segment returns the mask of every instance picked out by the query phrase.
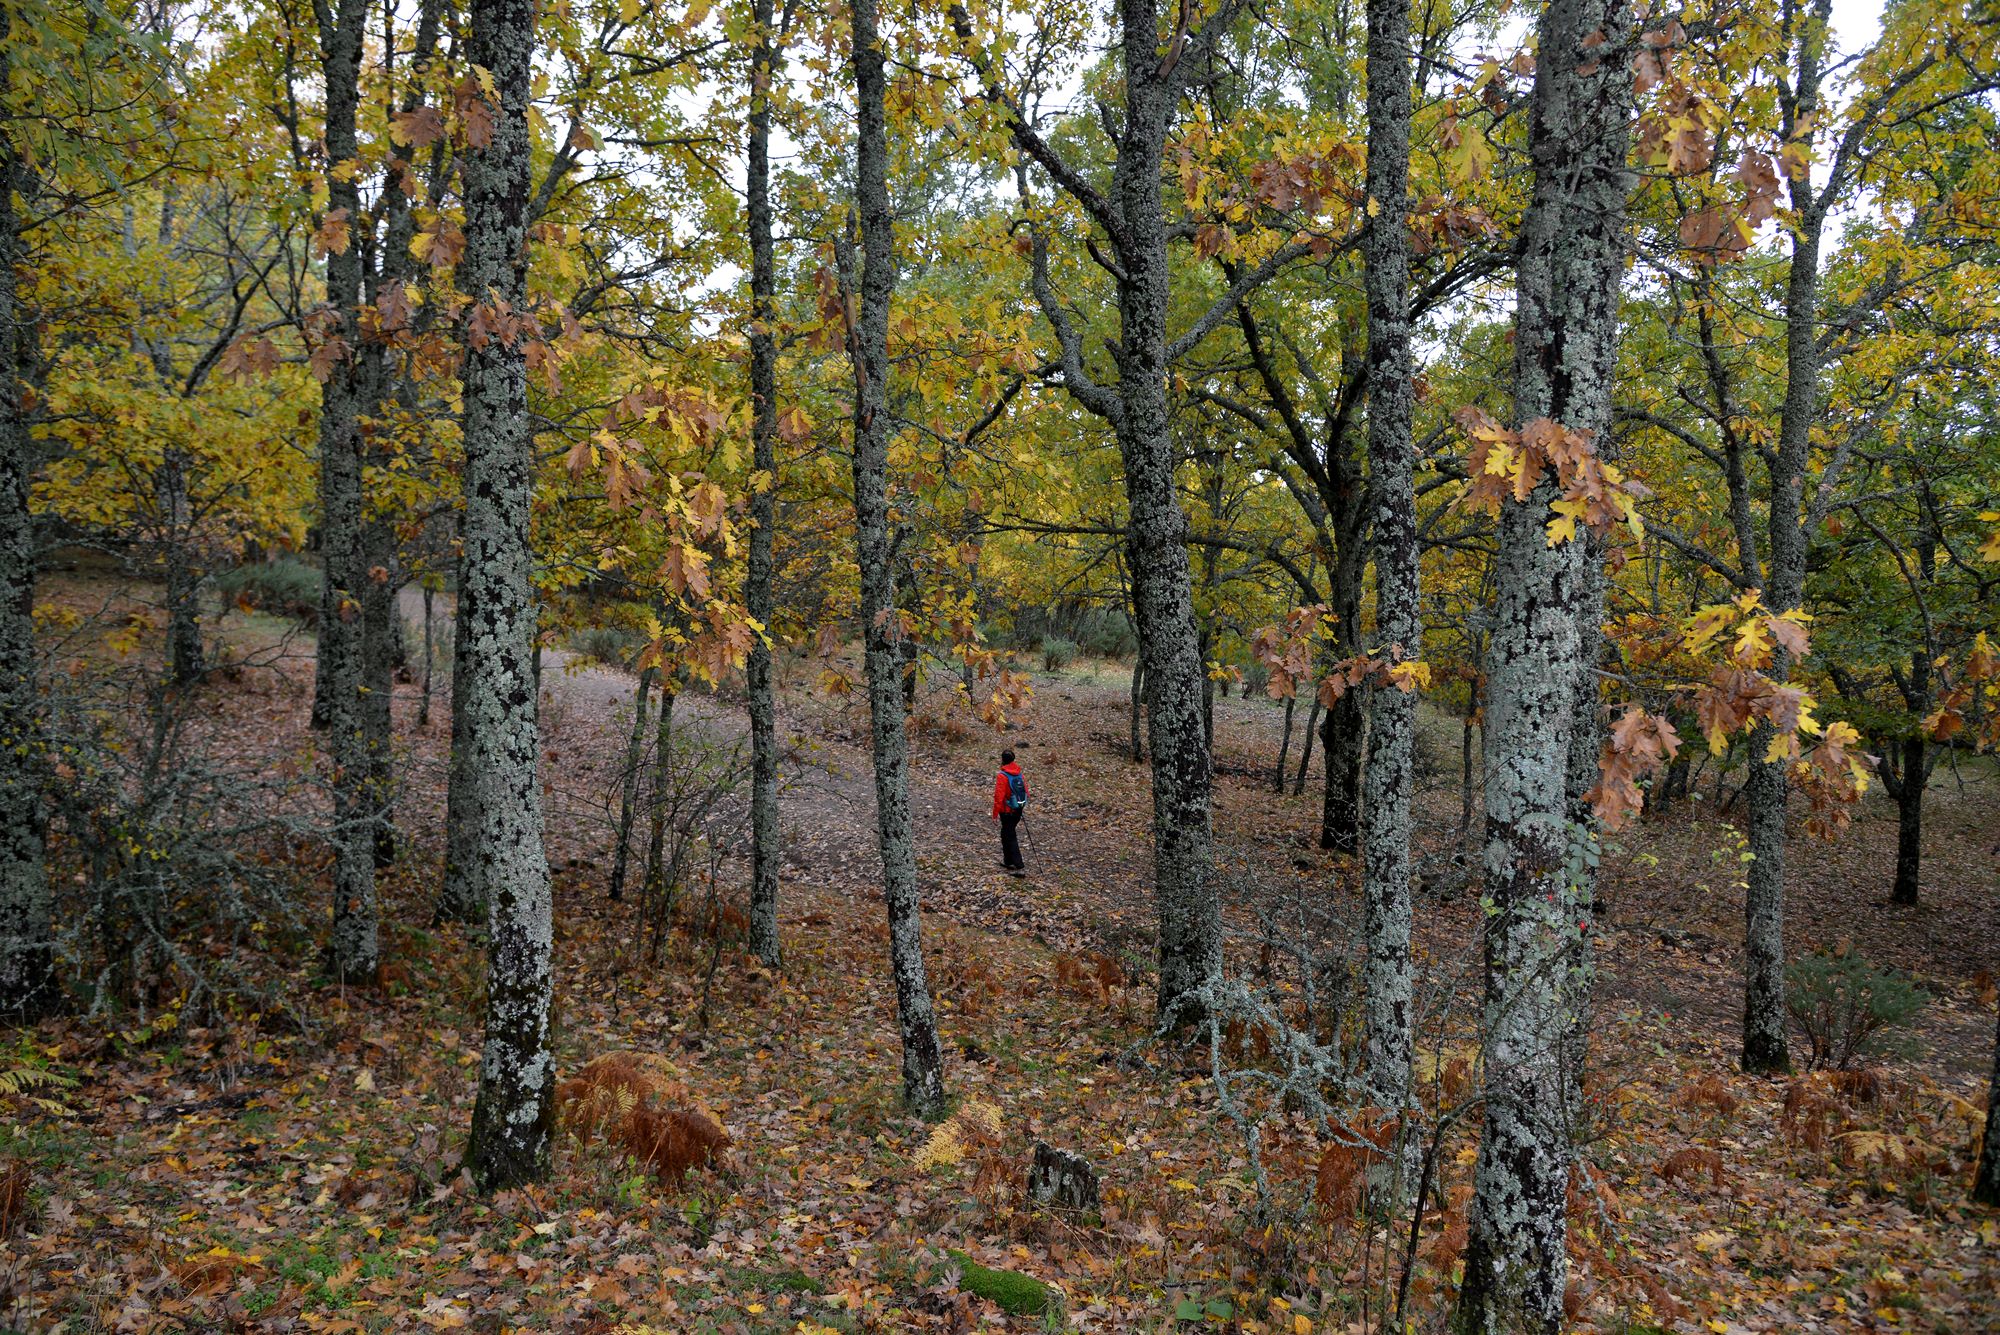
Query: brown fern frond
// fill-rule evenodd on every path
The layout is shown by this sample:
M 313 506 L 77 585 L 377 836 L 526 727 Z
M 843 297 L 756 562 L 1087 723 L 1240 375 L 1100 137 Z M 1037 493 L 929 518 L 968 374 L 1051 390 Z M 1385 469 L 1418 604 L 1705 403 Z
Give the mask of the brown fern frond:
M 1712 1074 L 1684 1088 L 1679 1095 L 1679 1102 L 1684 1106 L 1692 1108 L 1705 1107 L 1725 1116 L 1735 1113 L 1740 1106 L 1741 1101 L 1718 1075 Z
M 599 1139 L 630 1155 L 663 1182 L 678 1182 L 689 1170 L 710 1164 L 730 1142 L 718 1118 L 692 1094 L 672 1064 L 659 1054 L 621 1051 L 599 1056 L 557 1087 L 556 1104 L 560 1125 L 584 1147 Z
M 1662 1180 L 1673 1182 L 1685 1180 L 1692 1181 L 1706 1174 L 1714 1186 L 1722 1186 L 1724 1175 L 1724 1164 L 1720 1153 L 1714 1150 L 1697 1147 L 1690 1147 L 1676 1152 L 1661 1163 L 1657 1171 Z

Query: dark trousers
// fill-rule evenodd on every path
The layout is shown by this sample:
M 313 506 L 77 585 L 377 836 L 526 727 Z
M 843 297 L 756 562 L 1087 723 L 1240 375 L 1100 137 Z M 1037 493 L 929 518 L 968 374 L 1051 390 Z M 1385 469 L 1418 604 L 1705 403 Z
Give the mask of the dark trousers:
M 1021 818 L 1020 813 L 1003 813 L 1000 817 L 1000 833 L 1003 856 L 1003 865 L 1010 869 L 1024 869 L 1025 865 L 1021 854 L 1018 839 L 1018 828 Z

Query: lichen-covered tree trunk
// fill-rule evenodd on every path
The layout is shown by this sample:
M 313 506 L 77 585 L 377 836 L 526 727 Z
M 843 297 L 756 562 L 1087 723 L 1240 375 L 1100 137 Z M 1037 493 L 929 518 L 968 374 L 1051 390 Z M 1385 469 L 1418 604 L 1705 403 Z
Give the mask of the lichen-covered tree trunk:
M 199 612 L 200 573 L 194 561 L 192 507 L 188 479 L 189 459 L 184 449 L 170 445 L 162 451 L 162 461 L 154 476 L 155 499 L 162 535 L 165 592 L 168 615 L 168 656 L 170 680 L 182 686 L 200 679 L 206 667 Z
M 1144 720 L 1144 693 L 1145 681 L 1143 657 L 1135 655 L 1130 682 L 1129 715 L 1129 755 L 1133 763 L 1142 763 L 1144 759 L 1143 724 Z
M 1550 546 L 1546 526 L 1557 488 L 1545 478 L 1525 503 L 1504 502 L 1498 522 L 1497 596 L 1487 660 L 1485 887 L 1484 1115 L 1457 1318 L 1460 1330 L 1484 1334 L 1560 1331 L 1567 1277 L 1565 1205 L 1571 1160 L 1561 1058 L 1570 998 L 1565 981 L 1578 931 L 1571 891 L 1578 846 L 1568 804 L 1569 748 L 1575 721 L 1584 545 L 1577 540 Z M 1517 426 L 1545 417 L 1569 426 L 1608 409 L 1616 347 L 1618 280 L 1625 245 L 1624 202 L 1631 184 L 1624 157 L 1634 23 L 1628 0 L 1553 0 L 1543 11 L 1528 133 L 1535 184 L 1518 247 L 1513 406 Z
M 365 567 L 363 541 L 361 418 L 369 405 L 374 358 L 364 355 L 359 318 L 363 278 L 361 246 L 351 244 L 326 257 L 326 292 L 335 334 L 346 345 L 323 384 L 319 434 L 322 567 L 322 614 L 318 640 L 319 688 L 316 703 L 332 768 L 333 920 L 330 958 L 335 975 L 350 983 L 372 982 L 380 965 L 373 840 L 371 767 L 363 719 Z M 359 74 L 369 7 L 364 0 L 339 0 L 332 27 L 320 34 L 326 105 L 325 122 L 329 213 L 344 209 L 350 221 L 361 216 L 358 174 L 340 167 L 358 161 Z
M 1989 1085 L 1983 1143 L 1975 1173 L 1972 1195 L 1975 1202 L 1991 1206 L 2000 1206 L 2000 1029 L 1997 1028 L 1993 1067 Z
M 0 121 L 0 1021 L 33 1020 L 53 1008 L 60 998 L 54 967 L 52 904 L 45 863 L 46 809 L 42 792 L 46 746 L 37 678 L 32 616 L 37 556 L 28 497 L 34 462 L 25 396 L 32 321 L 21 309 L 18 282 L 25 257 L 15 199 L 28 174 L 4 123 Z M 0 11 L 0 89 L 11 90 L 12 7 Z
M 633 726 L 629 736 L 621 778 L 620 803 L 614 846 L 613 863 L 608 886 L 608 898 L 615 902 L 622 900 L 630 859 L 630 841 L 635 818 L 648 711 L 648 697 L 656 669 L 648 668 L 641 672 L 635 692 Z
M 1781 408 L 1776 451 L 1769 462 L 1768 559 L 1763 601 L 1773 614 L 1797 608 L 1803 599 L 1809 533 L 1805 526 L 1804 493 L 1823 357 L 1818 324 L 1821 243 L 1832 190 L 1815 193 L 1810 153 L 1781 159 L 1796 220 L 1789 230 L 1792 245 L 1785 297 L 1785 393 Z M 1784 988 L 1784 889 L 1789 789 L 1784 762 L 1763 760 L 1771 735 L 1767 724 L 1752 734 L 1747 798 L 1750 854 L 1746 894 L 1746 986 L 1741 1066 L 1748 1073 L 1778 1072 L 1791 1069 Z M 1830 31 L 1830 5 L 1824 0 L 1798 5 L 1787 35 L 1796 65 L 1791 82 L 1779 92 L 1783 137 L 1788 141 L 1822 115 L 1822 85 Z M 1766 674 L 1781 680 L 1789 669 L 1789 655 L 1779 646 Z
M 751 249 L 751 318 L 749 334 L 753 467 L 763 483 L 752 494 L 745 591 L 746 611 L 768 634 L 774 617 L 773 591 L 778 422 L 775 288 L 776 267 L 770 195 L 771 84 L 777 39 L 772 0 L 753 0 L 752 19 L 756 29 L 752 54 L 747 175 L 747 223 Z M 772 651 L 762 635 L 753 640 L 746 669 L 752 760 L 751 787 L 752 869 L 748 948 L 773 968 L 782 962 L 778 918 L 782 846 L 778 792 L 778 757 Z
M 677 889 L 678 872 L 666 865 L 667 826 L 673 799 L 674 711 L 678 687 L 677 679 L 670 673 L 662 685 L 655 730 L 653 775 L 649 786 L 648 843 L 642 873 L 642 889 L 648 913 L 656 916 L 663 936 L 673 906 L 670 898 Z
M 554 1066 L 549 1044 L 552 935 L 551 891 L 538 789 L 538 702 L 532 660 L 535 631 L 529 528 L 534 436 L 528 413 L 524 339 L 468 338 L 463 367 L 464 500 L 460 614 L 457 631 L 465 694 L 454 705 L 466 715 L 470 779 L 478 809 L 477 880 L 488 898 L 489 958 L 484 1048 L 466 1163 L 482 1191 L 509 1187 L 544 1177 L 549 1170 Z M 512 312 L 523 309 L 531 143 L 527 117 L 534 45 L 534 0 L 472 0 L 468 59 L 490 71 L 498 97 L 491 143 L 468 149 L 464 161 L 466 247 L 457 272 L 460 288 L 472 303 L 504 302 Z
M 363 743 L 368 765 L 367 798 L 371 819 L 370 854 L 378 870 L 394 864 L 397 854 L 397 837 L 394 819 L 394 742 L 392 709 L 395 665 L 400 641 L 393 572 L 396 561 L 392 533 L 388 523 L 364 518 L 363 542 L 362 655 L 360 709 Z
M 1377 207 L 1363 242 L 1368 313 L 1368 435 L 1377 589 L 1376 653 L 1397 660 L 1423 658 L 1419 556 L 1413 475 L 1414 366 L 1409 308 L 1408 181 L 1411 86 L 1408 0 L 1370 0 L 1367 15 L 1367 193 Z M 1408 1103 L 1414 1046 L 1411 959 L 1410 841 L 1417 697 L 1412 693 L 1380 686 L 1372 692 L 1365 779 L 1364 866 L 1364 983 L 1366 1076 L 1372 1101 L 1397 1112 Z
M 855 377 L 853 468 L 862 625 L 877 803 L 877 826 L 902 1053 L 902 1093 L 906 1105 L 926 1118 L 942 1111 L 944 1096 L 941 1052 L 921 947 L 920 910 L 908 783 L 908 741 L 903 703 L 887 488 L 887 460 L 891 423 L 887 392 L 889 318 L 896 277 L 892 207 L 888 194 L 884 54 L 877 24 L 877 0 L 854 0 L 850 6 L 853 62 L 857 96 L 856 200 L 861 248 L 860 298 L 849 350 Z
M 1346 692 L 1323 712 L 1320 728 L 1323 757 L 1323 795 L 1319 845 L 1326 850 L 1348 855 L 1360 852 L 1364 762 L 1368 713 L 1362 692 Z M 1329 525 L 1339 546 L 1330 571 L 1331 610 L 1334 614 L 1334 640 L 1331 653 L 1338 660 L 1362 651 L 1361 615 L 1366 558 L 1363 537 L 1366 520 L 1360 501 L 1363 485 L 1353 450 L 1344 445 L 1331 462 L 1332 476 L 1328 510 Z
M 1169 422 L 1167 326 L 1171 296 L 1168 233 L 1161 192 L 1165 137 L 1180 90 L 1162 71 L 1154 0 L 1122 0 L 1120 6 L 1122 65 L 1126 76 L 1125 124 L 1113 173 L 1112 195 L 1126 237 L 1120 255 L 1126 276 L 1117 283 L 1122 351 L 1117 392 L 1120 410 L 1113 423 L 1122 458 L 1128 507 L 1127 555 L 1146 677 L 1147 728 L 1152 774 L 1156 901 L 1159 932 L 1157 1014 L 1162 1023 L 1194 1020 L 1188 995 L 1220 974 L 1221 910 L 1211 875 L 1211 755 L 1204 736 L 1203 692 L 1206 679 L 1194 621 L 1186 520 L 1175 487 L 1176 458 Z
M 439 922 L 483 923 L 487 916 L 487 896 L 476 855 L 480 828 L 479 799 L 471 764 L 472 744 L 469 733 L 470 714 L 460 705 L 470 694 L 462 628 L 473 617 L 472 601 L 462 576 L 454 607 L 451 673 L 452 731 L 447 777 L 445 859 L 436 916 Z

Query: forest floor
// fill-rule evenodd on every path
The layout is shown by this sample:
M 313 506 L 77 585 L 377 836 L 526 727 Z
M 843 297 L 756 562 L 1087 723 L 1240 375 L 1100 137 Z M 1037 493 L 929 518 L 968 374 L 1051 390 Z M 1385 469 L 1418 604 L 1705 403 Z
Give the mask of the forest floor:
M 382 878 L 388 965 L 381 990 L 340 989 L 274 924 L 257 1014 L 69 1016 L 16 1035 L 0 1067 L 51 1069 L 74 1080 L 50 1109 L 11 1099 L 0 1200 L 0 1322 L 25 1330 L 502 1330 L 789 1332 L 988 1329 L 1358 1331 L 1382 1330 L 1413 1242 L 1405 1315 L 1420 1331 L 1440 1327 L 1462 1233 L 1476 1127 L 1452 1128 L 1420 1229 L 1312 1199 L 1325 1147 L 1281 1115 L 1263 1129 L 1277 1225 L 1260 1224 L 1247 1144 L 1217 1102 L 1208 1049 L 1151 1043 L 1148 771 L 1126 755 L 1126 669 L 1098 662 L 1035 677 L 1035 698 L 1006 734 L 1033 786 L 1025 879 L 1003 876 L 988 810 L 998 737 L 952 718 L 942 691 L 918 709 L 913 776 L 928 965 L 940 1013 L 958 1142 L 901 1113 L 862 700 L 817 692 L 817 661 L 787 663 L 780 732 L 788 741 L 782 973 L 766 971 L 712 924 L 705 885 L 691 884 L 664 936 L 649 932 L 643 895 L 604 896 L 617 780 L 631 723 L 631 678 L 553 652 L 544 666 L 545 790 L 556 891 L 558 1051 L 565 1076 L 606 1052 L 661 1055 L 732 1140 L 720 1163 L 663 1183 L 597 1141 L 563 1136 L 550 1183 L 482 1201 L 455 1169 L 476 1086 L 483 970 L 475 933 L 433 926 L 449 715 L 416 728 L 416 686 L 398 687 L 403 859 Z M 1740 972 L 1741 842 L 1701 780 L 1698 802 L 1618 835 L 1605 859 L 1590 1177 L 1573 1200 L 1575 1328 L 1608 1332 L 1814 1330 L 1982 1331 L 2000 1326 L 2000 1215 L 1963 1204 L 1992 1052 L 2000 902 L 1994 894 L 1994 770 L 1966 767 L 1962 788 L 1944 771 L 1929 816 L 1923 907 L 1885 905 L 1896 829 L 1889 806 L 1872 799 L 1840 842 L 1793 844 L 1788 947 L 1848 951 L 1912 972 L 1928 999 L 1899 1052 L 1870 1078 L 1746 1079 L 1732 1068 Z M 1317 778 L 1299 798 L 1271 791 L 1282 708 L 1230 697 L 1217 705 L 1216 835 L 1234 961 L 1255 970 L 1260 917 L 1312 913 L 1327 940 L 1359 921 L 1354 868 L 1316 847 Z M 311 642 L 257 617 L 235 623 L 255 662 L 204 688 L 205 737 L 238 765 L 283 769 L 310 749 Z M 1477 976 L 1478 899 L 1439 876 L 1418 904 L 1427 1106 L 1451 1105 L 1475 1036 L 1465 1001 Z M 1037 1139 L 1085 1154 L 1104 1177 L 1102 1212 L 1081 1220 L 1029 1210 L 1021 1184 Z M 1460 782 L 1456 723 L 1427 718 L 1420 767 L 1426 850 L 1455 842 Z M 736 703 L 689 694 L 675 706 L 679 736 L 720 763 L 743 733 Z M 722 804 L 707 829 L 725 852 L 741 846 L 741 804 Z M 1267 1062 L 1253 1034 L 1225 1046 L 1233 1066 Z M 741 905 L 745 872 L 728 857 L 716 892 Z

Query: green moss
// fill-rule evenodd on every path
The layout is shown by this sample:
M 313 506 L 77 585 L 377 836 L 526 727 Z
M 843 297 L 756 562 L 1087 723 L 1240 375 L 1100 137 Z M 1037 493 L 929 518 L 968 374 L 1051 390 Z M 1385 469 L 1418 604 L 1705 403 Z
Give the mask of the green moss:
M 961 1251 L 951 1250 L 950 1255 L 962 1270 L 960 1286 L 962 1290 L 994 1302 L 1011 1315 L 1040 1315 L 1054 1306 L 1054 1294 L 1046 1285 L 1022 1273 L 983 1267 Z
M 770 1292 L 785 1292 L 809 1294 L 820 1294 L 825 1291 L 823 1283 L 815 1277 L 801 1270 L 761 1270 L 753 1268 L 741 1268 L 730 1273 L 734 1287 Z

